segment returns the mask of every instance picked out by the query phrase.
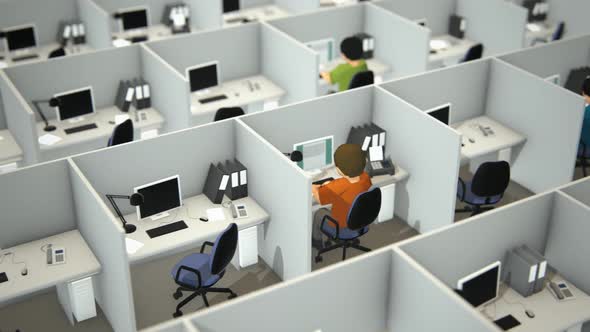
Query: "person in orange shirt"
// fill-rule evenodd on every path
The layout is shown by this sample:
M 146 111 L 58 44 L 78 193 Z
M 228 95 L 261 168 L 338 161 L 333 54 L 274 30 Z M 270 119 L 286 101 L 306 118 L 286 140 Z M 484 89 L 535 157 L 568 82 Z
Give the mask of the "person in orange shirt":
M 317 201 L 322 205 L 332 204 L 332 209 L 322 208 L 316 211 L 314 215 L 312 235 L 313 242 L 313 246 L 319 249 L 323 247 L 320 228 L 321 222 L 325 215 L 331 215 L 338 223 L 340 229 L 347 227 L 347 217 L 349 212 L 356 197 L 360 194 L 369 190 L 372 185 L 369 175 L 364 171 L 366 163 L 366 157 L 360 146 L 355 144 L 343 144 L 335 151 L 334 160 L 337 172 L 343 177 L 320 185 L 312 185 L 312 194 Z M 326 222 L 332 228 L 332 223 Z

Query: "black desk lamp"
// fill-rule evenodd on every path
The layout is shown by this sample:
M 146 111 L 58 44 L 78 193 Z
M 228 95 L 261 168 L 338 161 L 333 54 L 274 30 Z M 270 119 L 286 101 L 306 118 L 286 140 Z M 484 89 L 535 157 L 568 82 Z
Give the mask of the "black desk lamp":
M 300 162 L 303 160 L 303 156 L 302 152 L 298 151 L 294 151 L 290 153 L 284 153 L 284 155 L 290 157 L 291 161 L 296 162 Z
M 49 104 L 49 106 L 54 107 L 60 106 L 59 105 L 59 100 L 56 98 L 52 98 L 48 100 L 33 100 L 32 102 L 38 113 L 44 122 L 45 126 L 44 131 L 48 132 L 56 130 L 56 126 L 50 125 L 47 119 L 41 109 L 40 104 L 42 103 Z
M 130 196 L 122 195 L 111 195 L 107 194 L 106 196 L 109 201 L 113 207 L 117 215 L 120 219 L 127 234 L 135 232 L 136 226 L 132 224 L 127 223 L 124 217 L 114 200 L 117 199 L 129 199 L 131 206 L 138 206 L 144 203 L 144 196 L 138 193 L 134 193 L 134 194 Z

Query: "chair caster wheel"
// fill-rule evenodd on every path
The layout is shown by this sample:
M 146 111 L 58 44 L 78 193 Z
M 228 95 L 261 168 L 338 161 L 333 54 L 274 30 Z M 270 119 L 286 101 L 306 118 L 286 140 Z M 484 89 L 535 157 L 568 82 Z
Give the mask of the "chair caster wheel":
M 228 297 L 228 299 L 232 299 L 237 298 L 238 295 L 236 294 L 230 294 Z
M 322 262 L 323 260 L 324 259 L 320 256 L 316 256 L 315 258 L 315 262 L 318 263 Z
M 176 318 L 180 317 L 184 314 L 180 311 L 176 311 L 178 312 L 173 313 L 173 317 Z
M 176 300 L 177 300 L 183 296 L 182 292 L 176 292 L 173 294 L 173 298 Z

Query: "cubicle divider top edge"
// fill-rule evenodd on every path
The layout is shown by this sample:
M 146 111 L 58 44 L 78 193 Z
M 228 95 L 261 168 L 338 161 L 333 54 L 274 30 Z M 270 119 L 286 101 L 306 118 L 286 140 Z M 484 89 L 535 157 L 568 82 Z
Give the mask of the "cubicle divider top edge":
M 585 205 L 590 207 L 590 178 L 586 177 L 562 186 L 556 189 L 569 196 Z
M 296 1 L 288 0 L 275 0 L 275 3 L 281 7 L 286 9 L 289 13 L 303 13 L 312 11 L 316 9 L 320 6 L 320 0 L 300 0 Z
M 85 25 L 87 39 L 87 43 L 93 48 L 97 50 L 100 49 L 112 47 L 112 41 L 110 33 L 111 16 L 92 0 L 77 0 L 79 15 L 81 20 Z

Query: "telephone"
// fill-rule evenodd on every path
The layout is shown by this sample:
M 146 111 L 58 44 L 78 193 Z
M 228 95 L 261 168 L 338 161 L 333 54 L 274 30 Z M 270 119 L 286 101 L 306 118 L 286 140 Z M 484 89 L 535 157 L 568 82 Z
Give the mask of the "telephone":
M 59 247 L 54 247 L 50 244 L 47 249 L 46 251 L 47 259 L 47 264 L 50 265 L 55 265 L 62 264 L 66 263 L 66 257 L 65 248 Z
M 556 298 L 556 299 L 560 301 L 567 300 L 575 298 L 575 297 L 569 288 L 566 282 L 564 281 L 560 281 L 556 283 L 554 282 L 550 282 L 549 284 L 549 288 L 551 292 Z
M 245 204 L 236 204 L 232 203 L 230 207 L 231 209 L 233 218 L 236 219 L 246 218 L 248 217 L 248 213 Z

